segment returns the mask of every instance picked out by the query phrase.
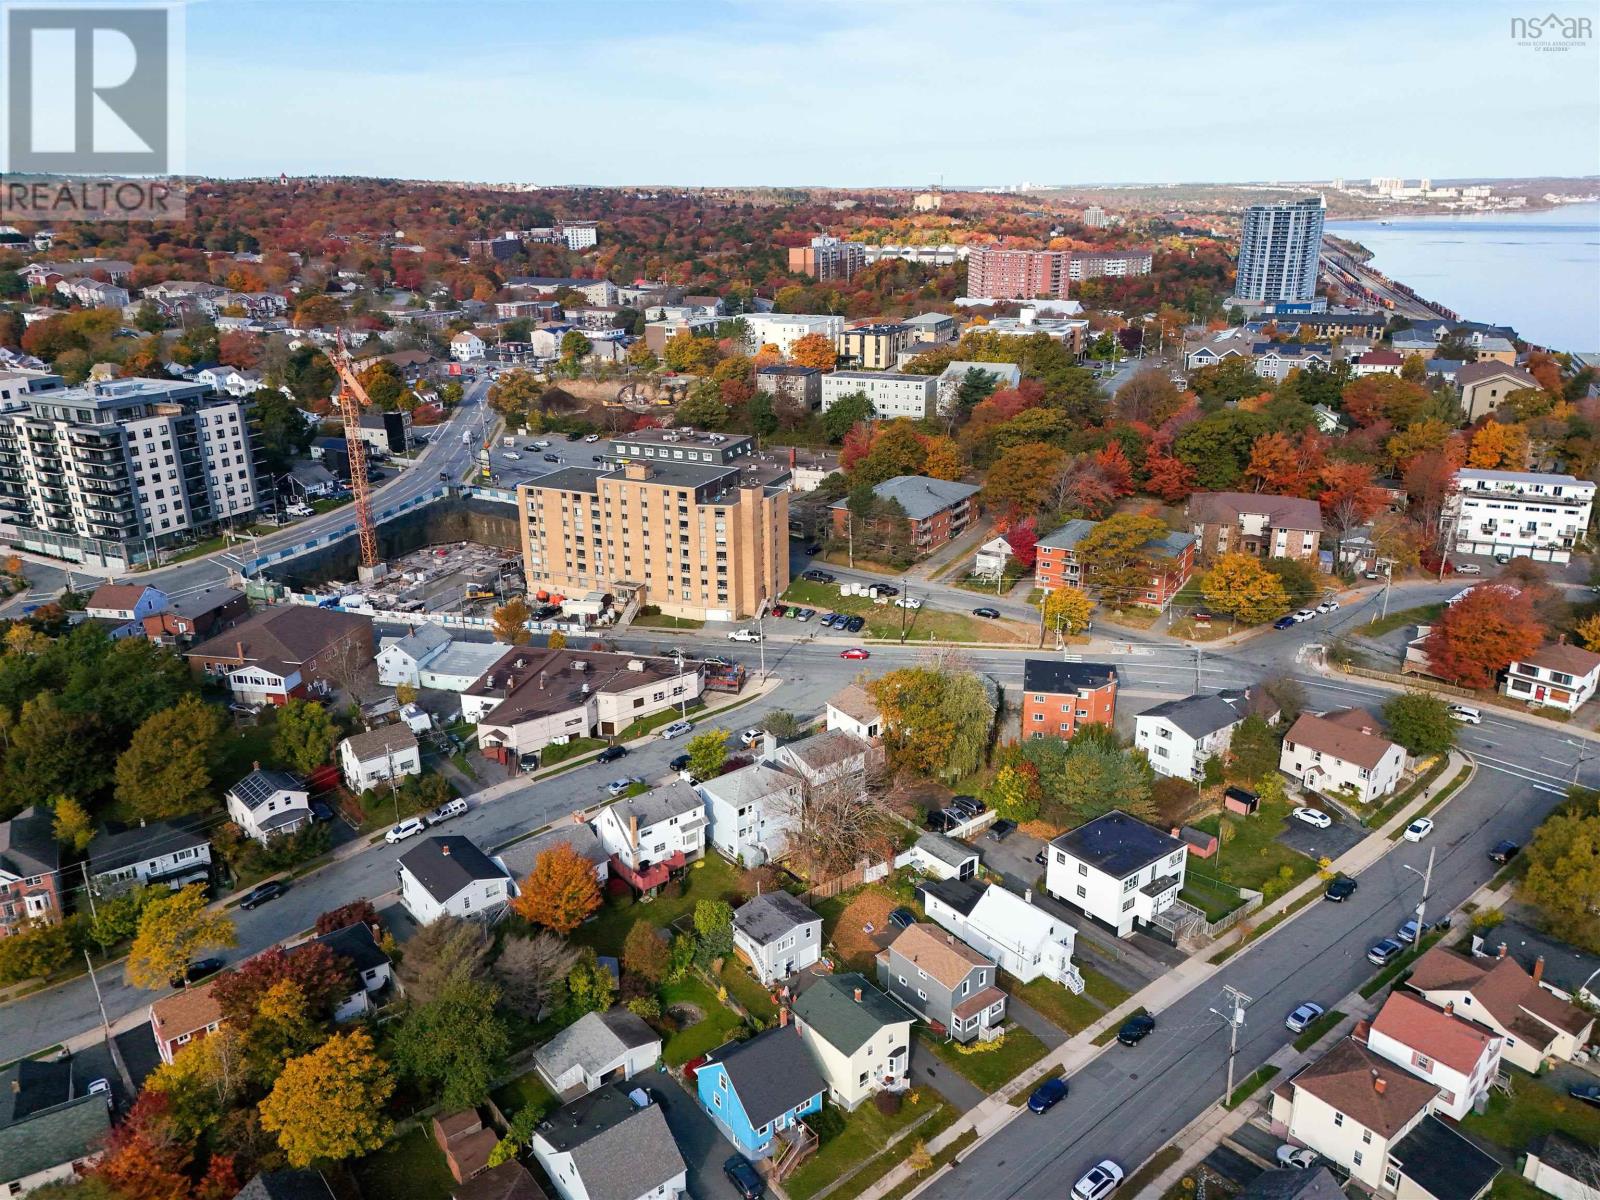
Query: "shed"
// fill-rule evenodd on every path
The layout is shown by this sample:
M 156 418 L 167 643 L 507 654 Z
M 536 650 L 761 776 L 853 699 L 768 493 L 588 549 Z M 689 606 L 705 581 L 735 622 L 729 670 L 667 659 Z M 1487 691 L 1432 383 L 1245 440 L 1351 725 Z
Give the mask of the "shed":
M 1217 836 L 1191 825 L 1172 828 L 1172 836 L 1187 844 L 1192 856 L 1207 859 L 1215 855 L 1218 849 L 1218 840 Z
M 1240 815 L 1249 816 L 1255 815 L 1259 808 L 1260 800 L 1258 795 L 1245 789 L 1230 785 L 1224 792 L 1224 806 L 1227 811 Z

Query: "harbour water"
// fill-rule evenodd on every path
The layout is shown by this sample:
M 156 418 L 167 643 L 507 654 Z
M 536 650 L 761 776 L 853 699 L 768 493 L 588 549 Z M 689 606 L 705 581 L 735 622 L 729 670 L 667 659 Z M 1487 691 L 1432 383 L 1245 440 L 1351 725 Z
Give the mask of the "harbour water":
M 1372 265 L 1388 277 L 1461 314 L 1463 319 L 1510 325 L 1527 341 L 1562 351 L 1600 351 L 1600 204 L 1577 204 L 1549 210 L 1403 218 L 1328 222 L 1326 231 L 1365 246 L 1373 253 Z

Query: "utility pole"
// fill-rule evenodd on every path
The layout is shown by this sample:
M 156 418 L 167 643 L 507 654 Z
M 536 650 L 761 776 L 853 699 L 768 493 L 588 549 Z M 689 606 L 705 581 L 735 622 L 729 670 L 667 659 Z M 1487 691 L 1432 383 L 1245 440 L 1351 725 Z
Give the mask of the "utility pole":
M 1202 669 L 1203 647 L 1196 646 L 1195 657 L 1195 689 L 1197 693 L 1202 692 Z
M 1433 868 L 1436 848 L 1431 846 L 1429 853 L 1428 863 L 1425 871 L 1420 871 L 1408 864 L 1400 864 L 1407 870 L 1419 875 L 1423 878 L 1423 891 L 1416 908 L 1416 920 L 1417 924 L 1416 941 L 1420 944 L 1425 926 L 1425 913 L 1431 887 L 1431 873 Z
M 1210 1011 L 1227 1022 L 1230 1031 L 1226 1089 L 1223 1095 L 1223 1104 L 1225 1108 L 1233 1093 L 1238 1030 L 1245 1024 L 1245 1010 L 1253 999 L 1232 985 L 1225 985 L 1224 990 L 1224 1001 L 1227 1008 L 1226 1013 L 1213 1007 Z
M 89 952 L 86 947 L 83 952 L 91 981 L 96 997 L 99 1010 L 102 1020 L 103 1031 L 108 1045 L 112 1042 L 112 1035 L 109 1020 L 103 1002 L 92 960 Z

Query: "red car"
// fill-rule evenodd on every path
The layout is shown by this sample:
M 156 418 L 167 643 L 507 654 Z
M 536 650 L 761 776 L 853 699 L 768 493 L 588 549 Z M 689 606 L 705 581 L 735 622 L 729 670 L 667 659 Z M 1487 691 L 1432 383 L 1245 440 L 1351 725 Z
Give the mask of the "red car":
M 869 652 L 865 649 L 857 647 L 845 650 L 841 652 L 840 657 L 845 659 L 864 660 L 870 657 Z

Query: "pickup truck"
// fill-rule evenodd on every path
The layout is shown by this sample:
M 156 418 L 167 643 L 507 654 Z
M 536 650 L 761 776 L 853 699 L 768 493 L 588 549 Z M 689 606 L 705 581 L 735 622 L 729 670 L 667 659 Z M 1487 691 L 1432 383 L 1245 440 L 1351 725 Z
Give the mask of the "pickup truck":
M 762 636 L 758 631 L 750 629 L 738 629 L 727 634 L 728 639 L 741 642 L 757 643 L 762 640 Z

